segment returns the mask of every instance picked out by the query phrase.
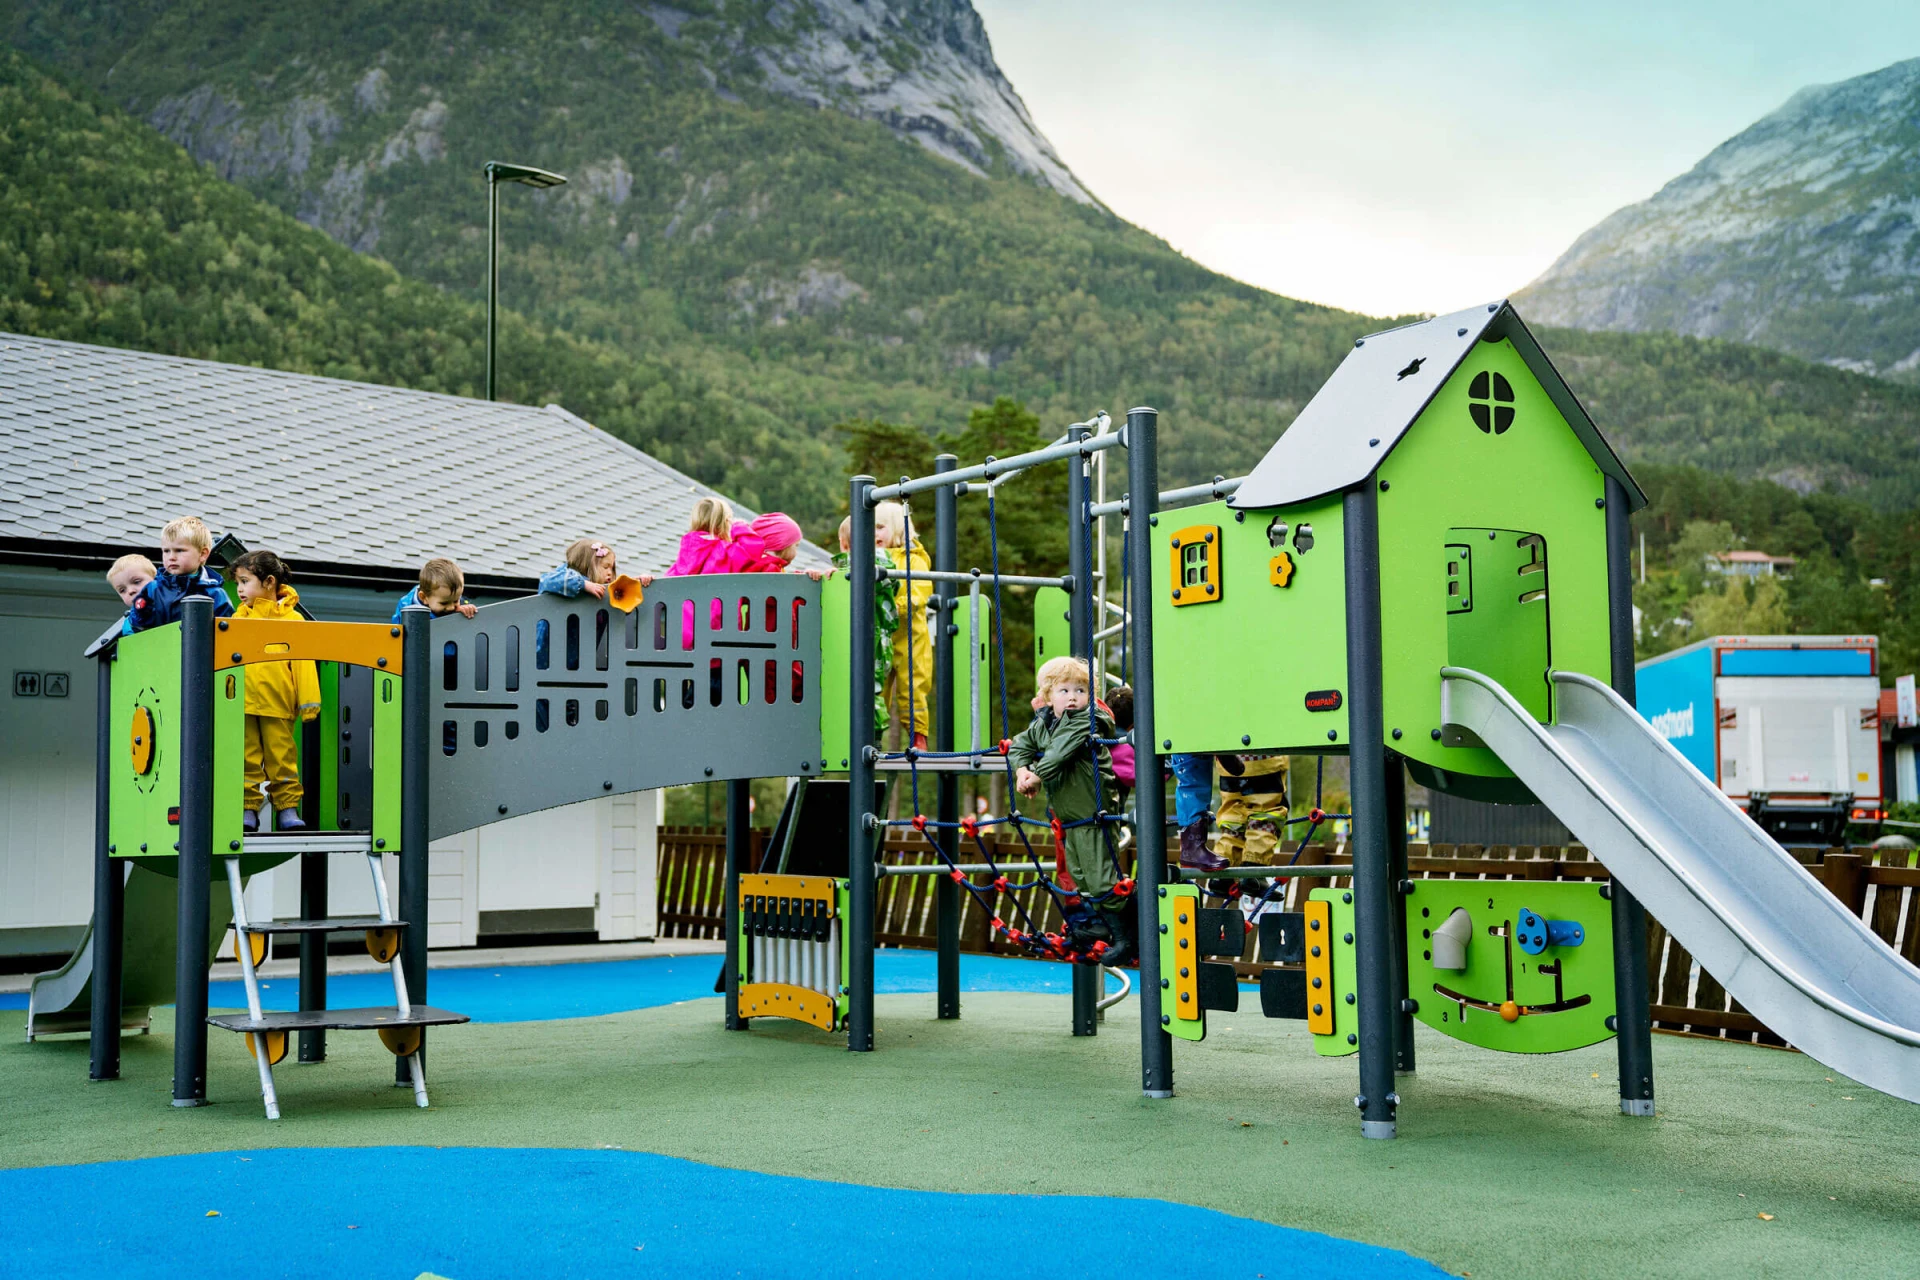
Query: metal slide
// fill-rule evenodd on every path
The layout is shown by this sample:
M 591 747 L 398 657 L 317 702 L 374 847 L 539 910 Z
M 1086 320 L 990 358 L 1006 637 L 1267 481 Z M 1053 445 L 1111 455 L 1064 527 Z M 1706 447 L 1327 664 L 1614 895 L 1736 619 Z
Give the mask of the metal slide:
M 1495 680 L 1467 668 L 1442 668 L 1442 719 L 1482 740 L 1745 1008 L 1814 1059 L 1877 1090 L 1920 1103 L 1920 970 L 1906 963 L 1664 740 L 1611 688 L 1583 674 L 1552 672 L 1558 724 L 1541 725 Z
M 123 945 L 122 1008 L 123 1030 L 150 1031 L 150 1007 L 173 1003 L 177 925 L 177 880 L 127 860 Z M 32 978 L 27 1031 L 29 1041 L 47 1035 L 90 1030 L 93 966 L 93 928 L 91 923 L 85 936 L 63 967 Z M 208 954 L 210 963 L 231 919 L 225 894 L 218 894 L 210 901 Z

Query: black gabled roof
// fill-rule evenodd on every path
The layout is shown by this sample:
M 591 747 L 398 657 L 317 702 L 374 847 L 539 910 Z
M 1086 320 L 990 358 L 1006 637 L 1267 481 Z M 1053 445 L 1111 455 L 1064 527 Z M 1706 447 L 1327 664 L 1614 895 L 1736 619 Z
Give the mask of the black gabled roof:
M 1229 500 L 1233 507 L 1247 509 L 1290 505 L 1350 488 L 1372 474 L 1479 340 L 1509 339 L 1601 470 L 1625 486 L 1633 510 L 1647 505 L 1645 496 L 1508 301 L 1503 300 L 1366 336 L 1356 341 L 1354 349 L 1318 391 Z

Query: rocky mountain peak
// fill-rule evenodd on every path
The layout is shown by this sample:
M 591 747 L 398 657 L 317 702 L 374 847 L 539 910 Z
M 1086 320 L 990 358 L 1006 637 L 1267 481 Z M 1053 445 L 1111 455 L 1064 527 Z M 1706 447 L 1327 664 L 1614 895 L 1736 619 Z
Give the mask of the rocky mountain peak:
M 1036 127 L 1020 97 L 996 64 L 984 24 L 968 0 L 773 0 L 764 13 L 764 32 L 735 27 L 706 42 L 750 55 L 757 87 L 809 104 L 884 123 L 896 133 L 982 176 L 1002 162 L 1013 172 L 1041 182 L 1081 204 L 1094 202 Z M 711 24 L 693 23 L 691 11 L 656 2 L 647 11 L 672 40 L 701 40 Z M 714 72 L 721 87 L 737 72 Z
M 1920 58 L 1842 82 L 1808 88 L 1716 149 L 1646 201 L 1618 211 L 1579 238 L 1547 272 L 1519 295 L 1532 316 L 1549 323 L 1601 329 L 1660 330 L 1760 343 L 1861 372 L 1920 377 L 1920 236 Z

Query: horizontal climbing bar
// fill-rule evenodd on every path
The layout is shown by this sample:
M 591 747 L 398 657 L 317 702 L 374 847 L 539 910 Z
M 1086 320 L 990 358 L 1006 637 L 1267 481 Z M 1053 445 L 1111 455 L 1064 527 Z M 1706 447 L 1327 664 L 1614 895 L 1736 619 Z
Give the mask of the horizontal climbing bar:
M 1123 443 L 1124 432 L 1114 432 L 1082 441 L 1055 445 L 1004 459 L 995 459 L 972 467 L 926 476 L 868 490 L 867 499 L 870 504 L 909 497 L 913 494 L 981 480 L 993 481 L 1043 463 L 1079 456 L 1086 456 L 1119 446 Z M 1090 422 L 1075 426 L 1092 426 Z
M 1299 865 L 1295 866 L 1235 866 L 1215 871 L 1205 871 L 1189 868 L 1178 868 L 1178 878 L 1187 881 L 1203 881 L 1213 879 L 1244 879 L 1352 876 L 1355 872 L 1353 865 Z
M 1221 478 L 1207 483 L 1160 492 L 1158 499 L 1161 508 L 1196 499 L 1218 500 L 1233 495 L 1244 482 L 1245 477 Z M 1130 500 L 1124 496 L 1119 499 L 1090 506 L 1090 514 L 1094 517 L 1126 513 Z
M 1031 859 L 1009 858 L 1004 864 L 958 863 L 950 865 L 943 863 L 909 865 L 881 864 L 876 867 L 876 873 L 881 876 L 948 875 L 955 871 L 969 876 L 979 874 L 1004 874 L 1009 871 L 1019 872 L 1032 870 L 1034 864 Z M 1044 873 L 1051 874 L 1058 870 L 1057 862 L 1048 861 L 1037 864 Z
M 891 580 L 929 581 L 968 584 L 975 582 L 990 583 L 995 575 L 978 569 L 966 572 L 923 570 L 881 569 L 877 571 L 877 576 Z M 1003 574 L 998 577 L 1002 585 L 1058 587 L 1071 593 L 1075 584 L 1071 576 L 1046 577 Z

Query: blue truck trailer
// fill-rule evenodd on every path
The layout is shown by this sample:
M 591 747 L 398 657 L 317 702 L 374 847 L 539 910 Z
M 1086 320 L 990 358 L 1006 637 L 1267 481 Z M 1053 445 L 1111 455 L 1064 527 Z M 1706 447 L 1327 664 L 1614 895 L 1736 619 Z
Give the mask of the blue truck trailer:
M 1715 636 L 1637 664 L 1637 708 L 1655 729 L 1780 843 L 1838 844 L 1849 821 L 1876 821 L 1884 817 L 1879 758 L 1879 682 L 1876 636 Z

